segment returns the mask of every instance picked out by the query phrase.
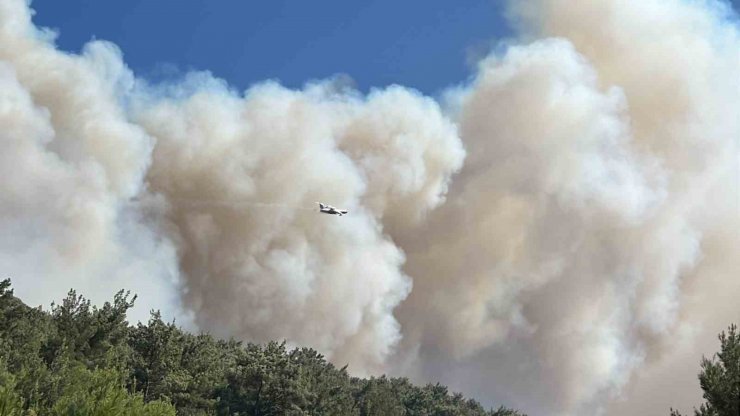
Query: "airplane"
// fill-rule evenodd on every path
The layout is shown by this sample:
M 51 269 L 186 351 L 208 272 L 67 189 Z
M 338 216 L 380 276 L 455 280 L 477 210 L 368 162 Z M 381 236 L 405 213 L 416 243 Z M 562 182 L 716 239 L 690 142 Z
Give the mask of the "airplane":
M 320 202 L 316 203 L 319 204 L 319 212 L 326 214 L 335 215 L 341 216 L 348 213 L 348 212 L 349 211 L 345 210 L 338 209 L 330 205 L 326 205 Z

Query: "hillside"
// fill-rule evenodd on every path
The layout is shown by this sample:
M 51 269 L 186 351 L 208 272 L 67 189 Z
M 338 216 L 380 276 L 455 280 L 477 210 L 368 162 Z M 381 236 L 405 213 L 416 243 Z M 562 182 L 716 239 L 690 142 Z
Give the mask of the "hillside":
M 128 325 L 125 312 L 133 306 L 136 297 L 120 291 L 111 301 L 98 308 L 72 290 L 60 304 L 52 304 L 49 311 L 29 307 L 13 295 L 9 279 L 0 283 L 0 416 L 43 415 L 296 415 L 477 415 L 515 416 L 521 414 L 510 409 L 486 410 L 477 402 L 438 384 L 415 386 L 408 379 L 383 377 L 366 379 L 351 377 L 346 368 L 336 368 L 315 350 L 308 348 L 289 350 L 284 343 L 272 342 L 265 345 L 218 340 L 206 334 L 189 334 L 172 323 L 164 322 L 158 313 L 153 313 L 148 324 Z

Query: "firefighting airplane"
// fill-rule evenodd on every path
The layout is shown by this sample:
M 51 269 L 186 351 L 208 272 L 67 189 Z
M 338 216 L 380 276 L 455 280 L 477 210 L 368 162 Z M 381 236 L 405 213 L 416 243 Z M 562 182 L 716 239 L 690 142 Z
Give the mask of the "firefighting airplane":
M 326 214 L 335 215 L 341 216 L 347 214 L 348 212 L 349 211 L 345 210 L 338 209 L 330 205 L 326 205 L 320 202 L 316 203 L 319 204 L 319 212 Z

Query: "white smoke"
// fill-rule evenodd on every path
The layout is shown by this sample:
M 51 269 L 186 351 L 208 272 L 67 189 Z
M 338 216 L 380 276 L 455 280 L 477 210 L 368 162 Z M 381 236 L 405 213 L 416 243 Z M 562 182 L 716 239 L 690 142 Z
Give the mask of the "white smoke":
M 167 85 L 147 85 L 127 70 L 116 47 L 104 42 L 90 42 L 79 57 L 55 50 L 49 34 L 33 28 L 25 1 L 7 0 L 0 8 L 0 59 L 4 66 L 2 120 L 3 153 L 2 270 L 13 277 L 19 294 L 30 302 L 47 303 L 71 286 L 100 301 L 122 286 L 140 294 L 139 319 L 151 308 L 166 308 L 166 314 L 220 335 L 258 341 L 287 338 L 293 343 L 314 346 L 338 362 L 351 362 L 357 373 L 379 372 L 402 336 L 392 310 L 410 293 L 411 281 L 401 270 L 405 255 L 383 232 L 380 218 L 414 222 L 442 202 L 451 175 L 460 168 L 465 155 L 454 124 L 443 116 L 437 102 L 410 90 L 394 86 L 363 96 L 342 86 L 341 80 L 311 84 L 302 91 L 292 91 L 270 82 L 258 85 L 241 95 L 206 73 L 195 73 Z M 353 214 L 340 220 L 305 210 L 318 200 L 349 208 Z
M 18 292 L 31 302 L 47 303 L 62 296 L 71 286 L 80 289 L 98 301 L 109 298 L 119 288 L 132 288 L 141 294 L 142 305 L 153 308 L 162 303 L 164 308 L 176 299 L 172 287 L 177 274 L 175 250 L 140 221 L 139 213 L 126 202 L 141 191 L 154 142 L 142 129 L 129 121 L 115 93 L 117 82 L 131 81 L 114 47 L 104 43 L 88 44 L 80 57 L 56 51 L 50 42 L 51 34 L 31 27 L 29 10 L 24 1 L 1 1 L 0 6 L 0 178 L 0 266 L 3 276 L 12 277 Z
M 665 414 L 670 406 L 686 408 L 701 401 L 696 374 L 701 353 L 711 354 L 717 332 L 738 318 L 738 288 L 733 277 L 740 266 L 730 253 L 740 250 L 738 174 L 740 127 L 740 37 L 727 9 L 717 2 L 658 1 L 549 1 L 510 2 L 510 14 L 519 27 L 522 39 L 536 39 L 483 59 L 472 84 L 452 92 L 460 132 L 470 156 L 453 185 L 447 202 L 416 235 L 404 231 L 394 236 L 408 257 L 404 270 L 414 278 L 414 290 L 397 311 L 407 344 L 415 348 L 422 378 L 441 379 L 475 395 L 509 402 L 534 414 Z M 667 369 L 684 366 L 680 381 Z
M 91 41 L 78 56 L 56 50 L 51 32 L 33 27 L 29 5 L 23 0 L 0 0 L 0 268 L 27 302 L 46 304 L 72 287 L 100 302 L 122 287 L 141 295 L 135 318 L 144 319 L 149 309 L 164 309 L 165 315 L 221 336 L 256 341 L 285 338 L 297 345 L 310 345 L 359 374 L 387 371 L 447 383 L 487 403 L 505 403 L 536 414 L 665 414 L 669 406 L 685 408 L 701 400 L 695 376 L 700 355 L 714 351 L 714 334 L 738 318 L 737 251 L 740 247 L 740 112 L 740 37 L 727 5 L 713 1 L 663 0 L 531 0 L 509 3 L 509 13 L 519 36 L 480 62 L 473 82 L 448 90 L 443 111 L 435 100 L 397 85 L 362 95 L 336 79 L 312 83 L 297 92 L 267 81 L 241 94 L 207 73 L 192 73 L 164 84 L 148 84 L 127 69 L 115 45 Z M 344 218 L 317 215 L 314 200 L 350 209 Z
M 454 126 L 443 118 L 436 103 L 398 86 L 375 92 L 366 97 L 338 91 L 331 82 L 314 85 L 298 93 L 270 83 L 251 88 L 243 98 L 207 77 L 196 76 L 173 91 L 143 91 L 133 103 L 132 117 L 157 141 L 148 178 L 151 191 L 164 196 L 170 204 L 164 216 L 168 225 L 166 234 L 179 245 L 186 307 L 194 312 L 198 325 L 222 335 L 263 341 L 285 337 L 300 344 L 315 346 L 339 362 L 350 362 L 358 371 L 379 370 L 401 336 L 392 311 L 411 290 L 411 280 L 399 270 L 405 256 L 384 234 L 377 218 L 402 214 L 413 220 L 440 203 L 451 173 L 460 168 L 464 154 Z M 349 208 L 352 214 L 339 220 L 292 207 L 311 207 L 316 199 Z M 199 199 L 207 203 L 196 206 L 178 201 Z M 223 201 L 255 201 L 251 203 L 223 205 Z

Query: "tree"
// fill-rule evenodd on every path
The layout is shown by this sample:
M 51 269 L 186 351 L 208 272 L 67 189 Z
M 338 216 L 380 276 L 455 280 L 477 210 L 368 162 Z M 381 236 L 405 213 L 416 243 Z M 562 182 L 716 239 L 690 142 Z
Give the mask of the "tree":
M 182 368 L 183 334 L 173 323 L 167 324 L 163 322 L 159 312 L 153 312 L 148 325 L 139 324 L 130 334 L 130 342 L 135 352 L 132 364 L 132 368 L 135 379 L 135 386 L 143 392 L 145 400 L 171 399 L 172 395 L 180 393 L 187 388 L 187 375 Z
M 727 334 L 723 331 L 719 336 L 721 349 L 712 359 L 702 358 L 701 366 L 702 370 L 699 376 L 700 386 L 704 392 L 703 396 L 706 402 L 693 412 L 697 416 L 740 416 L 740 335 L 737 330 L 737 326 L 733 324 L 728 329 Z M 682 416 L 677 410 L 671 409 L 671 416 Z
M 156 401 L 145 403 L 141 394 L 131 394 L 126 390 L 121 376 L 114 370 L 88 370 L 82 366 L 77 366 L 70 371 L 68 378 L 69 382 L 65 385 L 63 394 L 51 409 L 51 414 L 57 416 L 77 415 L 82 416 L 105 416 L 109 415 L 132 416 L 175 416 L 175 408 L 166 402 Z
M 23 411 L 24 400 L 16 391 L 16 385 L 14 377 L 4 368 L 4 363 L 0 363 L 0 416 L 23 416 Z
M 228 384 L 219 393 L 221 400 L 219 404 L 219 414 L 238 415 L 291 415 L 302 414 L 301 408 L 305 405 L 305 399 L 300 388 L 299 378 L 300 374 L 298 364 L 291 359 L 286 350 L 285 342 L 279 343 L 273 341 L 262 347 L 252 344 L 240 351 L 236 359 L 235 366 L 228 371 L 227 378 Z
M 382 377 L 367 379 L 350 377 L 346 367 L 337 368 L 318 352 L 309 348 L 288 349 L 285 342 L 270 342 L 265 345 L 247 344 L 233 340 L 216 340 L 208 334 L 192 335 L 171 323 L 163 322 L 159 313 L 153 312 L 148 324 L 129 325 L 125 316 L 136 298 L 122 291 L 100 309 L 73 290 L 49 311 L 29 307 L 14 296 L 8 280 L 0 281 L 0 416 L 73 415 L 79 416 L 118 415 L 170 416 L 176 413 L 183 416 L 314 415 L 360 416 L 377 414 L 407 416 L 518 416 L 516 412 L 503 409 L 486 411 L 479 403 L 438 384 L 416 387 L 408 379 Z
M 325 357 L 315 350 L 308 348 L 296 349 L 289 353 L 290 359 L 299 367 L 299 380 L 304 412 L 310 415 L 323 415 L 328 414 L 340 416 L 356 414 L 352 386 L 346 366 L 338 369 L 332 364 L 326 361 Z
M 406 414 L 406 408 L 402 401 L 402 395 L 406 391 L 401 389 L 394 389 L 392 382 L 385 375 L 378 378 L 372 378 L 368 380 L 357 379 L 356 382 L 359 386 L 355 399 L 360 416 L 367 416 L 379 414 L 391 416 L 402 416 Z
M 52 305 L 51 316 L 55 324 L 57 336 L 50 339 L 47 348 L 47 361 L 52 361 L 58 351 L 66 347 L 76 360 L 83 362 L 91 369 L 101 365 L 110 358 L 109 352 L 113 349 L 124 348 L 119 354 L 113 354 L 119 357 L 125 355 L 126 344 L 129 328 L 126 318 L 127 311 L 133 307 L 136 297 L 129 299 L 130 293 L 121 290 L 115 295 L 113 304 L 106 302 L 102 308 L 91 307 L 91 302 L 71 289 L 61 305 Z

